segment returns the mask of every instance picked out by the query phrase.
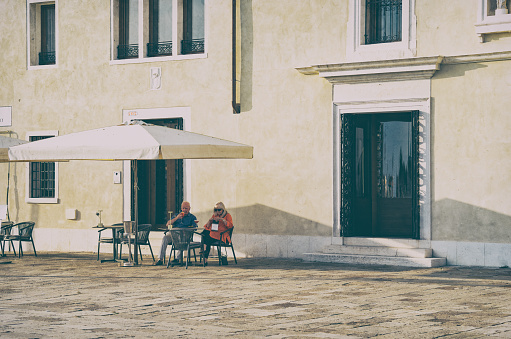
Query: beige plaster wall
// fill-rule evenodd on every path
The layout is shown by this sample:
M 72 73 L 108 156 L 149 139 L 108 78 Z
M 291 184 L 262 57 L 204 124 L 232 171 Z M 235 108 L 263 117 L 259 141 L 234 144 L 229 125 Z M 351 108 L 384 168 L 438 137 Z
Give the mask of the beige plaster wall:
M 448 240 L 493 242 L 498 243 L 511 241 L 511 200 L 508 195 L 511 184 L 511 135 L 508 131 L 511 127 L 510 105 L 511 73 L 511 61 L 476 63 L 457 65 L 444 65 L 432 80 L 432 91 L 433 177 L 433 240 Z
M 241 81 L 242 113 L 234 116 L 231 106 L 231 1 L 225 0 L 209 1 L 207 30 L 208 42 L 207 58 L 126 64 L 110 64 L 110 1 L 93 2 L 84 11 L 81 0 L 58 0 L 58 63 L 57 68 L 26 70 L 25 3 L 9 0 L 2 3 L 1 28 L 11 38 L 2 40 L 0 48 L 10 52 L 1 56 L 3 89 L 0 94 L 0 105 L 13 106 L 13 129 L 24 139 L 28 131 L 57 130 L 62 134 L 122 123 L 122 109 L 187 106 L 191 108 L 191 131 L 254 145 L 254 160 L 191 160 L 191 192 L 193 211 L 202 220 L 207 219 L 215 202 L 223 200 L 232 213 L 239 233 L 303 235 L 330 235 L 332 219 L 332 128 L 331 86 L 325 80 L 301 75 L 294 67 L 319 62 L 332 62 L 343 53 L 344 38 L 330 39 L 325 32 L 341 37 L 343 28 L 342 18 L 347 16 L 347 5 L 338 1 L 243 1 L 241 5 L 242 25 Z M 11 190 L 11 214 L 18 220 L 35 220 L 39 228 L 87 228 L 97 223 L 95 212 L 103 208 L 104 223 L 113 223 L 122 220 L 122 185 L 113 184 L 112 173 L 122 169 L 122 164 L 114 162 L 73 162 L 59 164 L 59 204 L 25 204 L 25 165 L 17 165 L 15 190 Z M 162 67 L 162 90 L 150 91 L 149 72 L 151 67 Z M 75 221 L 65 219 L 65 208 L 78 208 L 80 218 Z M 341 16 L 332 16 L 331 12 L 342 12 Z M 0 189 L 6 189 L 3 180 Z
M 485 35 L 485 42 L 481 43 L 477 34 L 474 26 L 477 21 L 478 0 L 451 0 L 447 1 L 443 0 L 416 0 L 417 27 L 417 56 L 429 56 L 440 55 L 444 56 L 459 55 L 483 53 L 501 51 L 508 51 L 511 44 L 511 32 Z
M 110 64 L 110 1 L 103 1 L 85 2 L 77 0 L 58 0 L 58 64 L 57 68 L 26 70 L 26 5 L 24 1 L 4 0 L 0 3 L 0 66 L 0 106 L 13 106 L 13 126 L 1 130 L 13 129 L 24 139 L 28 131 L 57 130 L 62 134 L 121 123 L 123 109 L 187 106 L 191 108 L 191 131 L 254 145 L 254 160 L 191 160 L 191 209 L 203 222 L 207 219 L 215 202 L 222 200 L 232 212 L 238 234 L 330 236 L 332 231 L 333 209 L 333 130 L 332 85 L 322 78 L 300 74 L 295 67 L 344 62 L 345 58 L 348 0 L 241 0 L 240 61 L 241 114 L 233 115 L 231 105 L 231 0 L 209 0 L 207 28 L 208 48 L 206 58 L 124 64 Z M 481 64 L 443 65 L 432 81 L 432 129 L 433 239 L 508 242 L 509 200 L 506 196 L 510 181 L 509 166 L 509 93 L 510 65 L 508 61 Z M 95 211 L 104 209 L 104 222 L 111 223 L 122 220 L 122 185 L 113 184 L 112 173 L 122 169 L 121 163 L 112 162 L 76 162 L 60 164 L 60 204 L 25 204 L 25 165 L 18 164 L 11 177 L 11 216 L 18 220 L 34 219 L 39 228 L 86 229 L 97 222 Z M 510 33 L 493 35 L 482 45 L 475 32 L 477 1 L 417 0 L 417 56 L 483 53 L 509 49 Z M 162 67 L 162 90 L 150 90 L 150 67 Z M 7 164 L 0 164 L 0 203 L 6 188 Z M 65 220 L 65 208 L 76 208 L 80 212 L 78 221 Z

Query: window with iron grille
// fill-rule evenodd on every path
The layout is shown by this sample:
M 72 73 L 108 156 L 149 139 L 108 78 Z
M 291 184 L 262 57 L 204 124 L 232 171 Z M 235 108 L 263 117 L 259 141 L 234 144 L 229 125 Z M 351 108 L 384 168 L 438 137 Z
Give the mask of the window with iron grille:
M 149 42 L 147 45 L 147 56 L 150 57 L 157 56 L 172 55 L 172 0 L 149 0 Z
M 375 44 L 402 41 L 402 0 L 366 0 L 365 11 L 365 21 L 366 25 L 365 32 L 365 44 Z
M 138 42 L 138 0 L 119 0 L 119 29 L 119 44 L 117 47 L 117 58 L 120 59 L 137 58 L 139 53 Z
M 29 164 L 30 168 L 30 198 L 55 198 L 55 180 L 55 162 L 32 162 Z M 28 139 L 31 141 L 35 141 L 45 139 L 53 136 L 44 135 L 46 136 L 32 136 Z
M 36 0 L 27 0 L 27 39 L 29 43 L 29 53 L 28 66 L 34 66 L 55 65 L 57 60 L 57 8 L 58 0 L 54 1 Z
M 185 54 L 204 53 L 204 0 L 183 0 L 183 39 L 181 43 L 181 53 Z
M 143 62 L 145 58 L 163 57 L 167 59 L 192 59 L 205 57 L 206 45 L 205 19 L 207 15 L 206 10 L 208 0 L 110 0 L 113 8 L 111 22 L 111 39 L 112 47 L 111 52 L 112 60 L 137 59 Z M 187 55 L 181 58 L 180 55 Z M 121 61 L 116 63 L 125 63 Z
M 42 65 L 55 64 L 55 4 L 45 5 L 41 6 L 41 51 L 39 54 L 39 64 Z

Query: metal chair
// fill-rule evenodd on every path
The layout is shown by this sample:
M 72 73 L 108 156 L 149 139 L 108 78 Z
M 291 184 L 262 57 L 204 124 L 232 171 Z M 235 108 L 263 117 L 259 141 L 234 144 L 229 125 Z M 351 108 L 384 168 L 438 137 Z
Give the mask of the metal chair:
M 35 223 L 33 222 L 22 222 L 17 224 L 12 225 L 11 228 L 16 227 L 18 228 L 18 234 L 14 235 L 12 234 L 4 236 L 4 241 L 18 241 L 19 246 L 18 247 L 18 255 L 19 259 L 23 255 L 22 242 L 31 242 L 34 250 L 34 255 L 37 256 L 33 239 L 32 234 Z
M 172 242 L 172 247 L 169 256 L 167 264 L 167 269 L 169 266 L 173 266 L 171 259 L 173 252 L 178 251 L 186 251 L 186 270 L 190 259 L 190 250 L 194 250 L 196 248 L 201 248 L 201 243 L 196 242 L 192 242 L 193 238 L 196 228 L 173 228 L 169 230 Z
M 218 240 L 210 244 L 210 246 L 218 248 L 217 249 L 217 250 L 219 261 L 219 265 L 225 264 L 224 265 L 228 264 L 227 263 L 227 257 L 225 257 L 226 262 L 222 263 L 221 248 L 231 248 L 234 260 L 237 265 L 237 262 L 232 242 L 232 237 L 233 227 L 227 230 L 220 233 L 220 238 L 222 238 L 224 233 L 228 233 L 230 241 L 229 240 L 225 242 Z
M 0 231 L 0 245 L 2 256 L 6 256 L 4 251 L 5 247 L 5 242 L 10 242 L 12 250 L 13 250 L 15 257 L 16 253 L 14 245 L 12 240 L 6 240 L 5 237 L 11 235 L 11 231 L 14 226 L 15 225 L 11 222 L 2 222 L 1 228 Z
M 102 232 L 106 230 L 107 230 L 107 228 L 103 228 L 99 230 L 98 231 L 98 242 L 97 259 L 99 262 L 100 245 L 103 244 L 112 244 L 112 246 L 116 245 L 119 241 L 120 237 L 120 233 L 122 232 L 122 229 L 112 229 L 112 233 L 116 238 L 114 243 L 114 237 L 106 237 L 102 236 Z M 116 248 L 115 247 L 114 250 L 114 254 L 116 250 Z M 119 225 L 121 224 L 123 223 L 119 223 Z M 115 261 L 115 257 L 114 255 L 114 259 Z M 118 224 L 113 224 L 116 225 Z
M 149 239 L 149 235 L 152 228 L 152 224 L 142 224 L 138 226 L 137 237 L 137 245 L 141 260 L 142 260 L 142 255 L 140 247 L 141 245 L 145 245 L 149 246 L 150 252 L 154 263 L 155 260 L 152 249 Z M 128 241 L 130 241 L 130 244 L 135 244 L 135 238 L 122 237 L 120 243 L 119 259 L 122 259 L 122 244 L 128 244 Z

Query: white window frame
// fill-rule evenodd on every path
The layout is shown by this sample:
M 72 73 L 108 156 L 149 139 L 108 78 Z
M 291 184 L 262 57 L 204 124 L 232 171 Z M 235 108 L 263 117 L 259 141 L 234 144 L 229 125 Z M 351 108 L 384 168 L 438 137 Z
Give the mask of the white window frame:
M 506 32 L 511 32 L 511 10 L 509 7 L 506 15 L 505 13 L 502 14 L 488 15 L 488 8 L 490 0 L 478 0 L 478 4 L 477 21 L 475 25 L 476 34 L 479 36 L 481 43 L 484 43 L 484 34 L 490 34 Z
M 118 13 L 117 9 L 118 0 L 110 0 L 111 4 L 111 56 L 110 65 L 121 64 L 157 62 L 173 60 L 202 59 L 207 58 L 208 44 L 208 16 L 208 7 L 209 0 L 204 0 L 204 53 L 196 54 L 181 54 L 180 48 L 183 35 L 183 30 L 182 26 L 183 20 L 183 0 L 172 0 L 172 41 L 173 47 L 171 56 L 147 57 L 147 44 L 149 40 L 149 0 L 138 0 L 138 43 L 139 51 L 138 58 L 124 59 L 117 59 L 118 31 Z
M 26 191 L 25 200 L 27 203 L 50 204 L 57 204 L 59 199 L 59 163 L 55 161 L 55 197 L 51 198 L 31 198 L 31 182 L 30 163 L 26 163 Z M 26 136 L 26 140 L 30 142 L 30 137 L 35 136 L 58 136 L 58 130 L 47 130 L 45 131 L 35 131 L 27 132 Z
M 346 56 L 349 61 L 384 60 L 404 58 L 408 58 L 416 56 L 416 27 L 415 4 L 415 0 L 402 0 L 402 40 L 398 42 L 393 42 L 368 45 L 364 44 L 365 24 L 365 4 L 366 0 L 350 0 L 349 5 L 349 18 L 347 26 L 347 41 Z
M 26 23 L 27 27 L 26 31 L 27 37 L 27 69 L 29 70 L 45 68 L 56 68 L 58 64 L 59 37 L 58 12 L 58 0 L 54 0 L 50 1 L 46 0 L 27 0 L 26 13 Z M 41 42 L 40 21 L 37 20 L 38 16 L 37 13 L 40 13 L 40 6 L 47 4 L 55 4 L 55 64 L 47 65 L 39 65 L 38 57 L 41 47 Z M 39 10 L 35 9 L 39 6 Z

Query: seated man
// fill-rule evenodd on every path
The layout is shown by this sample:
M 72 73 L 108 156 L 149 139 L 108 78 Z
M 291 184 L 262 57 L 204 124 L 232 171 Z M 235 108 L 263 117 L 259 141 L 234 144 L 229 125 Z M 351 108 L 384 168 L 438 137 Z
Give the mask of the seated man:
M 197 219 L 194 215 L 190 213 L 190 202 L 184 201 L 181 206 L 181 212 L 175 217 L 167 222 L 166 227 L 167 225 L 168 229 L 171 224 L 173 228 L 179 228 L 196 227 L 196 223 Z M 165 257 L 167 246 L 172 243 L 170 233 L 169 231 L 162 239 L 161 247 L 159 256 L 159 260 L 154 265 L 162 265 Z M 178 262 L 182 260 L 182 251 L 178 251 L 177 257 L 173 262 Z

